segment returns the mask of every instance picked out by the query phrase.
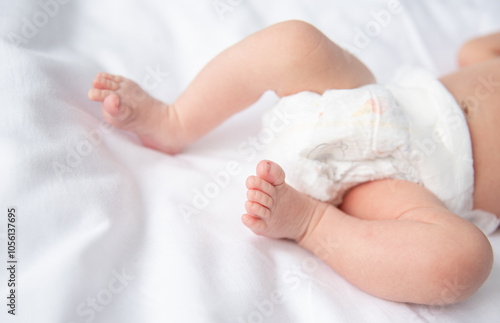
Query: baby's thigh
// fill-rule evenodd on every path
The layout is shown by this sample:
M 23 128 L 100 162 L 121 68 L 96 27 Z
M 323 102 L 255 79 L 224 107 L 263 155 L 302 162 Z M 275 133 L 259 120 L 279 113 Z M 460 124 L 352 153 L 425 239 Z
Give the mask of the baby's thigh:
M 357 186 L 348 191 L 344 197 L 343 203 L 338 207 L 343 211 L 352 216 L 369 220 L 392 220 L 397 219 L 402 215 L 408 211 L 420 208 L 431 208 L 446 209 L 445 204 L 426 188 L 418 184 L 404 180 L 394 179 L 384 179 L 364 183 Z

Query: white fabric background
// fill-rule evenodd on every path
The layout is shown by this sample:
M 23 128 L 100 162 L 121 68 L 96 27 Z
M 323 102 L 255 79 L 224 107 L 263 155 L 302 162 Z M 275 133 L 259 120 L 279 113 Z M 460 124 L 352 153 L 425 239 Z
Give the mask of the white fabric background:
M 0 117 L 0 262 L 6 264 L 6 212 L 8 206 L 18 207 L 18 316 L 7 316 L 7 306 L 0 306 L 0 321 L 5 322 L 422 322 L 491 322 L 500 318 L 500 266 L 497 261 L 486 284 L 466 302 L 448 307 L 432 307 L 392 303 L 361 292 L 294 243 L 256 237 L 239 222 L 245 199 L 244 181 L 259 161 L 259 152 L 242 154 L 238 149 L 258 135 L 261 115 L 277 98 L 269 93 L 252 108 L 236 116 L 175 158 L 143 147 L 132 134 L 104 127 L 99 104 L 87 100 L 86 93 L 96 72 L 109 71 L 137 80 L 159 99 L 172 102 L 208 60 L 227 47 L 255 31 L 288 18 L 309 21 L 335 41 L 351 48 L 384 82 L 400 64 L 416 64 L 441 74 L 456 68 L 456 51 L 466 39 L 500 29 L 500 3 L 494 0 L 402 1 L 403 13 L 391 16 L 391 21 L 365 42 L 362 48 L 356 48 L 354 35 L 376 21 L 370 13 L 387 9 L 389 1 L 278 0 L 164 1 L 146 0 L 30 1 L 0 2 L 0 93 L 2 113 Z M 236 167 L 228 183 L 217 186 L 213 174 Z M 1 295 L 7 294 L 7 270 L 0 270 Z M 490 237 L 497 257 L 500 251 L 500 231 Z M 214 3 L 226 5 L 224 13 L 214 8 Z M 204 200 L 198 195 L 206 189 L 211 197 Z

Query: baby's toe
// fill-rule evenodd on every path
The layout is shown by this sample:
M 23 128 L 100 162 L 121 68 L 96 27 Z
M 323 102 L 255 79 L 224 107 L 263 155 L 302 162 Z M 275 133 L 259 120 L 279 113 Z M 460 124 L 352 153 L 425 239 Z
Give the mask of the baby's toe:
M 108 122 L 116 126 L 123 125 L 123 122 L 129 122 L 130 120 L 131 113 L 130 109 L 126 106 L 120 104 L 120 99 L 118 95 L 114 93 L 112 93 L 104 99 L 102 106 L 102 111 L 105 118 Z
M 271 209 L 271 208 L 273 204 L 273 200 L 270 196 L 263 192 L 258 190 L 248 190 L 247 193 L 247 197 L 248 201 L 257 203 L 269 209 Z
M 271 215 L 271 211 L 267 208 L 255 202 L 247 201 L 245 204 L 245 208 L 248 214 L 249 214 L 262 219 L 268 219 Z
M 249 214 L 244 214 L 241 219 L 242 219 L 243 224 L 253 231 L 255 234 L 260 235 L 264 234 L 265 231 L 266 233 L 267 227 L 267 223 L 261 219 Z
M 102 77 L 97 76 L 93 81 L 93 87 L 97 89 L 111 90 L 114 91 L 118 90 L 120 88 L 119 83 L 115 82 L 114 80 Z
M 122 76 L 118 75 L 111 74 L 109 73 L 101 72 L 97 74 L 96 78 L 103 78 L 111 80 L 115 82 L 120 83 L 124 79 Z
M 268 182 L 261 178 L 257 176 L 249 176 L 247 179 L 246 183 L 246 187 L 250 190 L 258 190 L 270 196 L 275 196 L 276 192 L 276 191 L 275 187 Z
M 281 167 L 277 164 L 271 161 L 263 160 L 257 165 L 257 176 L 275 186 L 279 186 L 285 183 L 285 173 Z
M 106 98 L 107 97 L 113 93 L 113 91 L 93 88 L 88 91 L 88 98 L 93 101 L 104 101 Z

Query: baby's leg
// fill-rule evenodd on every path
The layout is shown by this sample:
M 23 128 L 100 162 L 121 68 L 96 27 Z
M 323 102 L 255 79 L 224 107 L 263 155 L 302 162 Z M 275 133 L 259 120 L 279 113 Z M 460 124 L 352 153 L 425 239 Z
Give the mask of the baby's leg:
M 295 190 L 286 184 L 284 171 L 275 163 L 263 161 L 257 166 L 257 176 L 249 177 L 246 209 L 248 213 L 242 216 L 243 223 L 257 234 L 277 238 L 291 238 L 315 254 L 337 272 L 357 287 L 376 296 L 395 301 L 439 305 L 462 301 L 476 291 L 488 277 L 493 261 L 492 250 L 487 238 L 471 223 L 449 212 L 437 198 L 422 186 L 410 182 L 395 180 L 379 180 L 357 186 L 348 193 L 340 209 L 315 200 Z
M 244 109 L 259 99 L 266 90 L 274 90 L 280 97 L 306 90 L 321 93 L 328 89 L 353 88 L 375 82 L 374 78 L 370 71 L 356 58 L 332 42 L 314 27 L 302 21 L 287 21 L 267 28 L 252 35 L 224 51 L 207 64 L 187 88 L 171 106 L 155 100 L 145 93 L 134 83 L 123 78 L 105 74 L 98 75 L 94 81 L 94 88 L 88 94 L 92 100 L 103 101 L 103 112 L 107 120 L 114 125 L 133 131 L 148 145 L 168 153 L 175 153 L 191 142 L 195 141 L 234 114 Z

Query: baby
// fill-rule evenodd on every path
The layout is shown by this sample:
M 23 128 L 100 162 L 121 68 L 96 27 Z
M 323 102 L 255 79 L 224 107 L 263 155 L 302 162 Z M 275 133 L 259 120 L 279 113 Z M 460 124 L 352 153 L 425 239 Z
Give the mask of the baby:
M 301 21 L 287 21 L 269 27 L 250 36 L 221 53 L 205 66 L 184 92 L 170 106 L 153 98 L 132 81 L 120 76 L 103 73 L 98 74 L 88 95 L 91 100 L 102 102 L 102 112 L 106 121 L 116 127 L 134 132 L 145 146 L 170 154 L 176 154 L 233 115 L 256 102 L 266 90 L 272 90 L 300 116 L 281 132 L 283 142 L 306 141 L 300 131 L 319 131 L 317 136 L 331 136 L 325 130 L 341 133 L 341 139 L 323 143 L 310 136 L 311 150 L 304 155 L 301 150 L 308 144 L 300 143 L 293 151 L 301 156 L 282 157 L 292 161 L 290 175 L 298 183 L 295 188 L 286 183 L 284 170 L 275 162 L 264 160 L 257 165 L 256 176 L 248 176 L 246 211 L 241 220 L 257 235 L 291 239 L 312 252 L 351 283 L 369 293 L 393 301 L 438 305 L 460 302 L 474 293 L 487 280 L 493 264 L 493 253 L 487 237 L 479 228 L 456 213 L 481 209 L 475 216 L 492 216 L 498 224 L 500 185 L 500 147 L 497 139 L 500 135 L 500 33 L 469 41 L 460 51 L 458 59 L 461 70 L 436 80 L 417 72 L 400 76 L 401 85 L 384 86 L 377 84 L 373 75 L 363 63 L 331 41 L 313 26 Z M 449 107 L 465 130 L 461 132 L 455 129 L 450 136 L 436 136 L 440 149 L 429 155 L 428 161 L 439 155 L 443 165 L 449 165 L 456 176 L 470 176 L 470 188 L 460 190 L 463 184 L 438 189 L 441 180 L 430 181 L 427 168 L 407 162 L 420 128 L 414 124 L 424 124 L 428 114 L 440 109 L 442 103 Z M 469 144 L 462 147 L 470 156 L 463 156 L 462 168 L 455 168 L 456 161 L 447 145 L 456 135 Z M 419 83 L 441 99 L 436 101 L 431 94 L 425 101 L 405 100 L 414 83 Z M 348 127 L 346 122 L 369 130 L 365 137 Z M 341 102 L 361 100 L 352 112 Z M 402 175 L 400 164 L 412 168 Z M 312 176 L 318 180 L 308 181 L 303 172 Z M 333 154 L 331 148 L 340 149 L 340 154 Z M 445 182 L 454 176 L 441 177 Z

